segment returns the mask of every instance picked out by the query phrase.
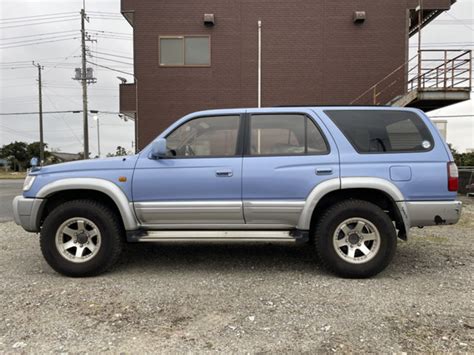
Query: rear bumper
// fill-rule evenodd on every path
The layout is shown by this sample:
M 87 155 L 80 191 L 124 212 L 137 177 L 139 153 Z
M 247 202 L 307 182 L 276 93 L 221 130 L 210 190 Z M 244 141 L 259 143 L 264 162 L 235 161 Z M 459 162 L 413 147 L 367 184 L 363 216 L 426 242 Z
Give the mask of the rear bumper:
M 15 197 L 13 201 L 13 209 L 14 219 L 15 223 L 23 227 L 26 231 L 31 232 L 39 232 L 40 228 L 39 224 L 40 220 L 41 206 L 45 200 L 43 199 L 25 198 L 21 195 Z
M 409 221 L 410 227 L 420 226 L 449 225 L 457 223 L 460 219 L 462 207 L 462 201 L 415 201 L 411 202 L 405 201 L 405 206 Z

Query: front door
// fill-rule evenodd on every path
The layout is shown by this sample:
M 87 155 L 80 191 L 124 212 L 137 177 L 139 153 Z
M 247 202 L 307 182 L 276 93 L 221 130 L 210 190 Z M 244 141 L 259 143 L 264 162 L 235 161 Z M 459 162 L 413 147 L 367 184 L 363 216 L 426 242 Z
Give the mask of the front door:
M 144 225 L 175 228 L 175 227 L 190 228 L 196 227 L 209 228 L 244 223 L 241 195 L 242 150 L 241 115 L 210 116 L 193 118 L 185 122 L 166 136 L 169 156 L 165 158 L 155 159 L 148 157 L 140 157 L 134 174 L 133 189 L 134 205 L 137 216 Z
M 307 197 L 318 184 L 326 180 L 339 178 L 339 161 L 336 147 L 329 134 L 325 134 L 325 129 L 311 111 L 300 113 L 274 113 L 258 110 L 249 112 L 245 146 L 246 150 L 243 161 L 243 192 L 244 214 L 246 223 L 261 226 L 267 224 L 268 228 L 277 229 L 294 228 L 297 224 Z

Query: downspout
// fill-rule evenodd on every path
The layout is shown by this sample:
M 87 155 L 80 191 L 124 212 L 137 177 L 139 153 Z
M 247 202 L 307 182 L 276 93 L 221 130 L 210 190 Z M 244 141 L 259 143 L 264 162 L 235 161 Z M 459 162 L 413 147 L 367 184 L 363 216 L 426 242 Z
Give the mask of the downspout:
M 262 107 L 261 106 L 261 22 L 259 19 L 258 24 L 258 85 L 257 92 L 258 100 L 257 98 L 258 104 L 258 108 Z

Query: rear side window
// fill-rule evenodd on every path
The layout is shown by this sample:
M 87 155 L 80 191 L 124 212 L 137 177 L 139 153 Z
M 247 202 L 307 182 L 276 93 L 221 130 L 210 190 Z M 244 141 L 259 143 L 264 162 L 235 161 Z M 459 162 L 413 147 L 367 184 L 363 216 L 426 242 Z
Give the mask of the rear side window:
M 343 133 L 350 142 L 359 153 L 408 152 L 422 152 L 431 150 L 433 146 L 433 139 L 428 129 L 420 117 L 416 114 L 412 112 L 395 110 L 329 110 L 324 111 Z
M 294 114 L 281 114 L 267 115 L 264 114 L 260 115 L 252 115 L 250 122 L 250 155 L 293 155 L 316 154 L 326 154 L 328 150 L 326 143 L 320 131 L 315 125 L 311 119 L 304 115 Z

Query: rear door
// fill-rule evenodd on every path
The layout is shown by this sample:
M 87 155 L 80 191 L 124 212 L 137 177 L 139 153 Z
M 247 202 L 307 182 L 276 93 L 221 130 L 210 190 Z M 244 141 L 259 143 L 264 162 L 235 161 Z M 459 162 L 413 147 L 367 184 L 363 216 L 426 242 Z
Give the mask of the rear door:
M 246 137 L 244 146 L 242 195 L 243 193 L 244 215 L 246 223 L 275 229 L 294 228 L 297 224 L 306 199 L 310 192 L 320 183 L 329 179 L 339 179 L 339 166 L 337 149 L 332 139 L 317 117 L 310 111 L 297 112 L 285 111 L 281 112 L 260 110 L 248 111 L 246 123 Z

